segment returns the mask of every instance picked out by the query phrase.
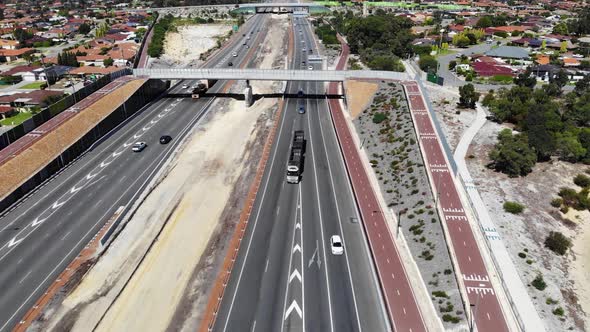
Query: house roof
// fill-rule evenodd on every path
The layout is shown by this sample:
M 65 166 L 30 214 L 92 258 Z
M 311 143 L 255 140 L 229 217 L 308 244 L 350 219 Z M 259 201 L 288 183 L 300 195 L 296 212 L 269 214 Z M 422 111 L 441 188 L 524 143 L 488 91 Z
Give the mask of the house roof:
M 30 104 L 40 104 L 49 96 L 59 95 L 63 95 L 63 91 L 43 90 L 35 90 L 30 92 L 24 93 L 18 93 L 10 95 L 0 97 L 0 104 L 5 104 L 17 101 L 17 100 L 21 100 L 22 102 L 26 102 Z
M 7 105 L 0 105 L 0 114 L 2 114 L 9 113 L 13 111 L 13 108 L 11 106 Z
M 19 44 L 19 42 L 15 40 L 12 40 L 0 39 L 0 47 L 5 46 L 18 46 Z
M 23 48 L 19 49 L 13 49 L 15 50 L 9 49 L 0 49 L 0 56 L 20 56 L 34 51 L 34 49 L 30 48 Z
M 574 58 L 563 58 L 563 61 L 564 65 L 569 66 L 576 66 L 580 65 L 580 61 Z
M 516 59 L 525 59 L 529 57 L 529 53 L 526 49 L 518 47 L 510 46 L 501 46 L 490 50 L 486 52 L 485 51 L 485 55 L 493 57 L 507 58 Z
M 550 63 L 550 57 L 546 55 L 544 55 L 538 54 L 536 59 L 535 62 L 541 65 L 546 65 Z
M 514 76 L 513 71 L 509 68 L 502 66 L 494 65 L 489 63 L 481 62 L 475 62 L 471 65 L 476 73 L 481 76 L 488 76 L 503 75 Z
M 40 66 L 17 66 L 15 67 L 14 67 L 9 70 L 0 73 L 1 76 L 12 76 L 19 73 L 32 72 L 33 70 L 41 68 Z

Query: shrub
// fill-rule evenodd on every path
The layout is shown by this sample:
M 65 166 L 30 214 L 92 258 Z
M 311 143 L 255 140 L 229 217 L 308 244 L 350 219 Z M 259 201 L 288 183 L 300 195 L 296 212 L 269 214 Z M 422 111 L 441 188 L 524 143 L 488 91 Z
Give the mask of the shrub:
M 550 297 L 549 296 L 546 300 L 546 304 L 549 305 L 557 304 L 558 302 L 558 301 L 553 299 Z
M 583 188 L 588 187 L 590 187 L 590 177 L 587 176 L 583 174 L 579 174 L 575 176 L 574 181 L 575 184 Z
M 449 314 L 445 314 L 444 316 L 443 314 L 443 321 L 447 322 L 451 322 L 456 324 L 460 322 L 460 318 Z
M 421 70 L 425 72 L 430 72 L 428 71 L 435 72 L 436 74 L 438 67 L 438 61 L 432 56 L 424 54 L 425 55 L 421 55 L 418 63 Z
M 435 297 L 449 298 L 449 297 L 446 293 L 445 291 L 432 291 L 432 295 Z
M 556 207 L 554 208 L 558 208 L 562 205 L 563 201 L 561 198 L 553 198 L 551 202 L 551 206 Z
M 373 117 L 372 121 L 377 124 L 381 123 L 382 122 L 387 119 L 387 115 L 384 113 L 376 112 Z
M 561 307 L 557 307 L 556 309 L 552 311 L 553 314 L 557 316 L 563 316 L 564 314 L 564 309 Z
M 541 291 L 545 289 L 547 286 L 546 282 L 544 280 L 542 275 L 540 274 L 531 282 L 532 286 Z
M 443 273 L 446 275 L 448 275 L 452 274 L 452 270 L 450 269 L 445 269 Z
M 526 259 L 526 254 L 521 252 L 519 253 L 518 254 L 519 257 L 524 259 L 525 257 Z
M 567 251 L 572 245 L 571 240 L 559 232 L 551 232 L 546 238 L 544 242 L 545 247 L 546 247 L 554 252 L 559 255 L 565 255 Z
M 503 207 L 505 211 L 513 214 L 517 214 L 521 213 L 524 209 L 524 206 L 516 202 L 515 202 L 508 201 L 503 204 Z

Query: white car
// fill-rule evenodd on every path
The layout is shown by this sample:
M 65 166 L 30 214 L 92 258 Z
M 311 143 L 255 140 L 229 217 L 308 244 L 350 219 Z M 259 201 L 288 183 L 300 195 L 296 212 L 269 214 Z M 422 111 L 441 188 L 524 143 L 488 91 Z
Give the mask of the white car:
M 237 57 L 238 56 L 236 52 L 233 52 L 232 55 L 233 57 Z
M 189 85 L 185 84 L 181 87 L 184 89 L 188 89 L 191 87 Z
M 308 66 L 307 70 L 308 69 L 309 70 L 313 70 L 313 66 Z
M 344 251 L 344 249 L 340 236 L 336 235 L 332 235 L 330 239 L 331 245 L 331 250 L 333 255 L 342 255 Z
M 147 144 L 144 142 L 137 142 L 133 145 L 132 150 L 134 152 L 140 152 L 147 147 Z

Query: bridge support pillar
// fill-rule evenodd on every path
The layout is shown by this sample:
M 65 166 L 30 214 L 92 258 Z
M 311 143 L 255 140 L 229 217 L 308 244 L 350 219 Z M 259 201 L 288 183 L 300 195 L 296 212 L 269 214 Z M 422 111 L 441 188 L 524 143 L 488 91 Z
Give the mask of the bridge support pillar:
M 246 81 L 246 87 L 244 91 L 245 101 L 246 106 L 249 107 L 253 104 L 253 97 L 252 88 L 247 79 Z

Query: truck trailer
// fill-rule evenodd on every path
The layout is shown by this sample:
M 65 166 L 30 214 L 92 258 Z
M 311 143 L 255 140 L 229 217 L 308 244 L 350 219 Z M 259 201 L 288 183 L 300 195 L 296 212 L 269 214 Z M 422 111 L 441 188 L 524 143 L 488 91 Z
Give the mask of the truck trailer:
M 287 166 L 287 183 L 299 183 L 300 181 L 304 163 L 305 144 L 304 131 L 302 130 L 296 130 L 294 133 L 290 151 L 289 158 Z

